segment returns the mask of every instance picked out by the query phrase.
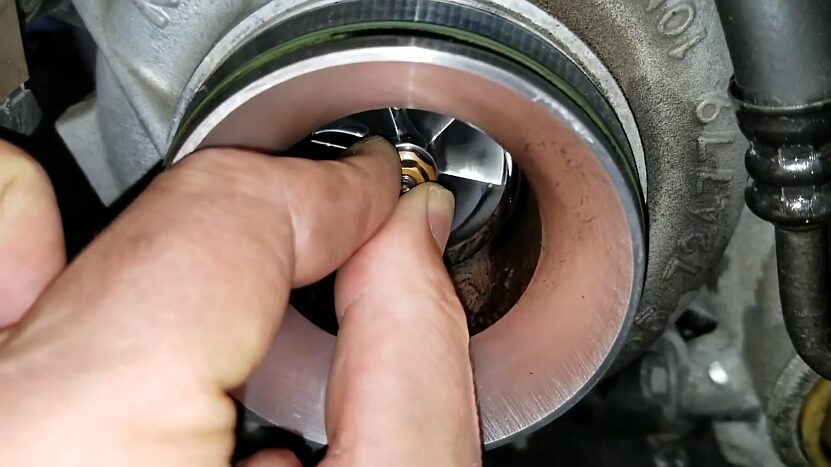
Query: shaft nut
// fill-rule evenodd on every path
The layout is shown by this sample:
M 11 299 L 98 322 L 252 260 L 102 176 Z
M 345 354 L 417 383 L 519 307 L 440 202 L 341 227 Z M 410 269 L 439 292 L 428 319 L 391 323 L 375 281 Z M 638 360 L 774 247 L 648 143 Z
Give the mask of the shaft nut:
M 399 155 L 401 163 L 402 185 L 402 193 L 405 193 L 416 186 L 426 182 L 434 182 L 438 180 L 438 173 L 436 167 L 431 161 L 412 150 L 403 150 L 399 149 Z

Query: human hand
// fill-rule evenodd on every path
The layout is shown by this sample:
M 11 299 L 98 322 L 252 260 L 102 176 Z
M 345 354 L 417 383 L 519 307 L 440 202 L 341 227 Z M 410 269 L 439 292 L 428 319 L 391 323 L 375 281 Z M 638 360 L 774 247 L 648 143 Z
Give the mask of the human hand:
M 60 222 L 48 178 L 27 156 L 0 141 L 0 323 L 10 325 L 0 332 L 0 465 L 41 466 L 192 466 L 228 465 L 233 446 L 234 408 L 227 392 L 243 383 L 265 353 L 280 323 L 291 288 L 313 283 L 341 266 L 335 292 L 340 328 L 328 389 L 326 421 L 330 444 L 325 465 L 473 465 L 479 462 L 479 444 L 465 319 L 440 258 L 452 218 L 452 198 L 437 186 L 422 185 L 398 200 L 400 177 L 397 155 L 389 143 L 375 139 L 356 148 L 353 155 L 332 163 L 275 157 L 231 149 L 203 150 L 165 173 L 66 269 Z M 271 450 L 246 461 L 249 466 L 296 465 L 292 454 Z

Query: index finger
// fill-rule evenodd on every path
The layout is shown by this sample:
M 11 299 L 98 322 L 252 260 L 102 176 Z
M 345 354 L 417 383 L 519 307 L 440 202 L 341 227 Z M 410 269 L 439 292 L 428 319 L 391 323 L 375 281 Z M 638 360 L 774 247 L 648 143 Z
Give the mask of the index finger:
M 176 368 L 178 378 L 197 377 L 199 383 L 227 390 L 242 383 L 266 350 L 282 316 L 292 286 L 307 284 L 332 272 L 375 232 L 392 211 L 400 189 L 400 167 L 394 147 L 378 138 L 355 148 L 355 155 L 337 161 L 319 162 L 288 158 L 276 158 L 241 150 L 213 149 L 192 156 L 161 176 L 54 282 L 1 349 L 5 360 L 15 362 L 17 380 L 49 371 L 54 375 L 83 372 L 105 374 L 128 364 L 164 373 L 164 368 Z

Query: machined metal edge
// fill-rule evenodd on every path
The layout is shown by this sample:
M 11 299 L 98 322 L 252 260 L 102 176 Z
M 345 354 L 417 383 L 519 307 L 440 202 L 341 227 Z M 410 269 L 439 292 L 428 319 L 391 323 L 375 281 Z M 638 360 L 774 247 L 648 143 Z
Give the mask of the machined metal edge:
M 615 78 L 636 117 L 648 169 L 649 261 L 643 299 L 628 342 L 616 367 L 621 368 L 643 353 L 690 302 L 698 288 L 712 275 L 737 222 L 744 204 L 743 191 L 746 179 L 743 157 L 747 142 L 738 129 L 727 92 L 732 69 L 713 0 L 676 0 L 632 1 L 606 0 L 522 0 L 533 4 L 559 21 L 587 43 Z
M 383 1 L 373 2 L 361 1 L 345 2 L 314 10 L 303 15 L 285 20 L 258 35 L 255 39 L 234 51 L 202 84 L 187 107 L 179 130 L 173 140 L 166 160 L 170 164 L 172 154 L 178 150 L 178 143 L 194 121 L 228 95 L 227 89 L 234 89 L 237 80 L 243 80 L 246 75 L 259 73 L 259 67 L 268 67 L 271 61 L 308 45 L 361 35 L 382 33 L 425 34 L 465 42 L 501 55 L 529 68 L 557 87 L 582 108 L 609 139 L 621 157 L 629 159 L 631 166 L 623 169 L 636 179 L 636 165 L 624 132 L 611 108 L 587 77 L 567 58 L 525 29 L 476 9 L 432 0 L 409 0 L 392 5 Z
M 484 431 L 486 443 L 491 447 L 507 442 L 514 437 L 532 430 L 548 422 L 576 403 L 601 377 L 610 366 L 616 353 L 622 346 L 637 305 L 642 285 L 642 275 L 645 265 L 643 230 L 640 201 L 637 195 L 637 181 L 623 173 L 620 158 L 615 156 L 609 141 L 605 139 L 581 109 L 544 80 L 503 58 L 475 49 L 468 49 L 478 56 L 491 56 L 500 66 L 488 65 L 468 57 L 463 46 L 439 40 L 421 39 L 432 44 L 439 44 L 455 51 L 449 63 L 468 73 L 487 76 L 495 82 L 514 82 L 515 70 L 529 78 L 517 84 L 525 98 L 547 108 L 569 125 L 598 156 L 607 174 L 616 186 L 629 224 L 634 269 L 627 309 L 621 316 L 621 320 L 607 323 L 614 328 L 614 338 L 608 341 L 596 339 L 602 347 L 600 360 L 580 362 L 581 376 L 566 389 L 555 390 L 557 403 L 549 407 L 540 400 L 535 404 L 545 413 L 533 415 L 533 419 L 522 421 L 520 427 L 509 423 L 502 427 L 491 425 L 487 416 Z M 322 54 L 320 50 L 297 50 L 295 60 L 288 63 L 271 62 L 274 69 L 256 75 L 263 77 L 237 89 L 229 90 L 230 99 L 221 99 L 219 106 L 203 119 L 184 141 L 175 158 L 183 157 L 197 148 L 213 129 L 243 103 L 273 87 L 278 76 L 284 82 L 287 73 L 293 76 L 307 75 L 321 68 L 339 68 L 363 53 L 358 48 L 352 55 Z M 418 40 L 403 48 L 371 46 L 375 37 L 349 39 L 331 43 L 320 43 L 317 47 L 346 46 L 351 41 L 362 41 L 372 57 L 378 60 L 384 57 L 405 56 L 415 63 L 421 60 L 434 63 L 447 54 L 433 48 L 427 53 L 417 48 Z M 323 442 L 313 434 L 305 433 L 313 440 Z M 586 339 L 587 345 L 594 345 L 591 339 Z
M 575 70 L 570 70 L 570 75 L 579 70 L 596 88 L 591 93 L 599 93 L 604 99 L 595 101 L 612 107 L 614 115 L 613 120 L 620 128 L 616 135 L 620 140 L 621 130 L 625 135 L 621 146 L 633 159 L 641 193 L 645 199 L 648 194 L 647 174 L 642 145 L 634 117 L 623 93 L 614 78 L 586 44 L 560 22 L 525 0 L 506 0 L 497 2 L 474 0 L 435 0 L 432 4 L 452 6 L 462 6 L 488 15 L 495 20 L 499 19 L 536 36 L 534 40 L 546 44 L 547 50 L 566 57 Z M 287 2 L 272 2 L 257 10 L 225 35 L 205 57 L 185 87 L 176 109 L 168 139 L 168 147 L 172 146 L 180 127 L 197 95 L 217 69 L 242 47 L 275 26 L 318 9 L 323 9 L 339 4 L 343 0 L 302 0 Z M 424 21 L 423 9 L 418 9 L 415 15 L 405 19 L 418 22 Z M 393 8 L 400 8 L 405 2 L 397 2 Z M 382 4 L 392 7 L 388 2 L 372 2 Z

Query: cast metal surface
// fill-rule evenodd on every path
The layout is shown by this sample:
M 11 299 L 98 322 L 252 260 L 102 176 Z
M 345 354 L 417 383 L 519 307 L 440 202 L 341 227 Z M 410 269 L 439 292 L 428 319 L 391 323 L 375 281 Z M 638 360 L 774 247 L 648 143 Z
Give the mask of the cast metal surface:
M 274 23 L 336 2 L 332 0 L 292 0 L 277 2 L 254 0 L 247 2 L 198 0 L 186 2 L 120 2 L 114 5 L 105 0 L 75 0 L 74 6 L 99 47 L 97 98 L 74 109 L 58 123 L 58 129 L 105 203 L 109 204 L 159 161 L 166 151 L 188 103 L 206 78 L 237 47 Z M 635 120 L 615 79 L 585 44 L 555 19 L 543 14 L 524 0 L 507 0 L 496 4 L 474 0 L 453 0 L 445 3 L 474 6 L 492 14 L 506 17 L 524 26 L 526 22 L 553 46 L 565 53 L 587 73 L 614 110 L 629 140 L 644 194 L 647 188 L 643 153 Z
M 4 101 L 0 102 L 0 127 L 6 128 L 18 133 L 26 135 L 31 135 L 37 128 L 40 122 L 41 116 L 41 109 L 33 93 L 29 90 L 21 86 L 11 93 Z
M 778 467 L 782 465 L 776 451 L 775 420 L 768 416 L 781 399 L 772 394 L 782 381 L 788 381 L 783 371 L 795 354 L 784 329 L 775 286 L 775 254 L 772 228 L 746 210 L 720 265 L 718 278 L 700 291 L 690 308 L 709 314 L 716 324 L 713 331 L 688 341 L 690 369 L 688 380 L 683 383 L 683 412 L 689 416 L 710 418 L 716 438 L 725 457 L 736 465 Z M 791 425 L 792 433 L 797 425 Z
M 36 129 L 41 117 L 41 110 L 34 96 L 24 85 L 28 77 L 28 71 L 19 24 L 18 14 L 15 1 L 11 0 L 0 0 L 0 127 L 8 129 L 21 134 L 29 135 Z
M 726 91 L 732 71 L 717 12 L 712 0 L 669 1 L 565 0 L 531 0 L 533 4 L 556 18 L 583 40 L 591 45 L 594 53 L 617 79 L 637 120 L 648 170 L 649 250 L 647 276 L 640 309 L 620 360 L 622 364 L 640 355 L 687 305 L 694 292 L 711 273 L 733 231 L 743 201 L 742 190 L 747 177 L 741 155 L 746 147 L 746 141 L 737 128 Z
M 16 3 L 12 0 L 0 0 L 0 104 L 14 91 L 28 79 L 28 74 L 18 22 Z
M 189 79 L 211 47 L 229 30 L 251 12 L 266 4 L 291 2 L 269 2 L 265 0 L 142 0 L 136 1 L 76 0 L 71 3 L 98 47 L 98 58 L 96 62 L 96 96 L 75 106 L 57 122 L 57 129 L 102 200 L 109 205 L 160 161 L 167 148 L 166 141 L 179 97 Z

